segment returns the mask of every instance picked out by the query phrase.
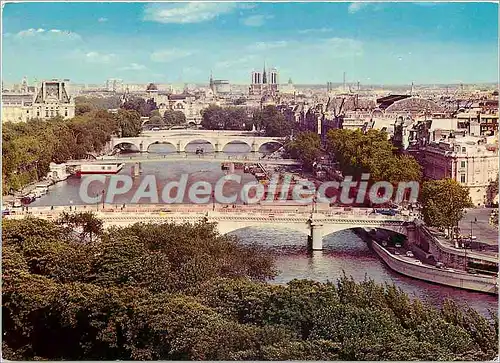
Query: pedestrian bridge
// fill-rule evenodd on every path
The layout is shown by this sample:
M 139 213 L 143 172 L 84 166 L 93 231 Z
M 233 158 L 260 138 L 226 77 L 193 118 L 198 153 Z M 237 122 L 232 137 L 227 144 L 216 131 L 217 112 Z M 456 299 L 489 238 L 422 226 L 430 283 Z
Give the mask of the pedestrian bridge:
M 219 233 L 224 234 L 250 227 L 284 228 L 300 232 L 309 236 L 309 245 L 314 250 L 323 250 L 323 237 L 332 233 L 352 228 L 385 229 L 406 235 L 410 241 L 414 236 L 414 217 L 400 215 L 388 216 L 373 213 L 372 209 L 360 208 L 331 208 L 312 211 L 310 206 L 278 206 L 266 208 L 259 206 L 236 206 L 184 205 L 142 206 L 114 206 L 106 205 L 103 209 L 102 205 L 88 206 L 76 206 L 76 211 L 94 211 L 97 217 L 103 220 L 105 227 L 116 226 L 127 226 L 138 222 L 147 223 L 194 223 L 202 221 L 216 223 Z M 69 212 L 70 206 L 52 208 L 48 207 L 38 207 L 29 208 L 29 215 L 46 219 L 55 219 L 64 211 Z M 27 214 L 23 213 L 6 217 L 14 219 L 24 218 Z M 71 206 L 71 210 L 75 212 L 75 206 Z
M 188 144 L 199 141 L 207 142 L 211 144 L 215 152 L 222 152 L 228 144 L 236 142 L 244 143 L 249 146 L 251 152 L 258 152 L 263 145 L 275 143 L 283 146 L 283 139 L 274 137 L 265 137 L 250 135 L 241 135 L 233 133 L 225 133 L 209 131 L 181 132 L 177 131 L 176 133 L 172 132 L 167 133 L 163 132 L 153 133 L 149 133 L 136 137 L 112 138 L 109 144 L 110 150 L 120 145 L 131 145 L 141 152 L 147 152 L 150 146 L 156 144 L 170 144 L 174 146 L 177 152 L 185 152 Z

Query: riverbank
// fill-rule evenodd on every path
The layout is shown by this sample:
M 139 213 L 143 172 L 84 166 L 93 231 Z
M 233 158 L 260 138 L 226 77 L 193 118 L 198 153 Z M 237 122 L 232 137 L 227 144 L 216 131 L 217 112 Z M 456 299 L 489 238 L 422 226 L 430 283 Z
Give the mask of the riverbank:
M 406 256 L 394 254 L 380 244 L 369 233 L 362 229 L 356 229 L 355 233 L 369 243 L 374 252 L 380 257 L 389 268 L 403 275 L 417 279 L 442 285 L 468 290 L 496 295 L 498 294 L 498 277 L 479 274 L 474 274 L 463 271 L 447 268 L 441 268 L 422 263 L 421 261 Z

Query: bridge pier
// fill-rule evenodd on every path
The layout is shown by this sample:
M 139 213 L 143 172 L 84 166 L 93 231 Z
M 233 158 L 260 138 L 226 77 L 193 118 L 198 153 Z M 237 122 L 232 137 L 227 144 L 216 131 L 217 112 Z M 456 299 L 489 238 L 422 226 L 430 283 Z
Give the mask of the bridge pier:
M 221 151 L 220 149 L 220 145 L 219 142 L 216 142 L 214 145 L 214 152 L 215 152 L 217 153 Z
M 113 147 L 113 143 L 111 139 L 110 141 L 109 141 L 105 144 L 104 151 L 103 149 L 104 154 L 108 154 L 112 152 L 114 148 Z
M 185 151 L 184 148 L 184 147 L 181 141 L 179 141 L 176 145 L 177 153 L 181 153 Z
M 311 233 L 308 239 L 309 243 L 309 249 L 313 251 L 321 251 L 323 248 L 323 225 L 319 224 L 311 224 L 310 229 Z
M 253 153 L 258 152 L 258 148 L 256 143 L 254 141 L 251 145 L 251 152 Z
M 132 167 L 133 171 L 133 176 L 139 176 L 142 172 L 142 167 L 140 162 L 137 162 L 139 163 L 135 163 Z

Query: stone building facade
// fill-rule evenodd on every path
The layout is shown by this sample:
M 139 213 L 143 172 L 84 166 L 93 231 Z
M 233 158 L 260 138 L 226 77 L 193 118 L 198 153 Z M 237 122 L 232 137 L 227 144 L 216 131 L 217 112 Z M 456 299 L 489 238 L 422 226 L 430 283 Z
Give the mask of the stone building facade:
M 69 95 L 67 91 L 68 80 L 52 80 L 48 81 L 42 81 L 40 87 L 23 87 L 19 92 L 2 92 L 2 122 L 25 122 L 30 119 L 35 118 L 44 120 L 59 116 L 65 119 L 73 118 L 75 115 L 75 105 L 74 98 Z
M 482 206 L 487 204 L 487 190 L 489 185 L 497 179 L 499 171 L 499 166 L 498 141 L 496 137 L 480 137 L 467 136 L 463 137 L 449 137 L 440 141 L 430 143 L 420 148 L 417 158 L 422 166 L 424 177 L 430 179 L 436 179 L 451 178 L 469 188 L 471 198 L 475 206 Z

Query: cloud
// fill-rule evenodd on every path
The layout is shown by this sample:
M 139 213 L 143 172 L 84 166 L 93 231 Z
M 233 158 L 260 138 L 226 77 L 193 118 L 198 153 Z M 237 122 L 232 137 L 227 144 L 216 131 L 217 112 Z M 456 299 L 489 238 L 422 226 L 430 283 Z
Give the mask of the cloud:
M 281 40 L 281 41 L 258 42 L 255 43 L 246 47 L 248 51 L 263 51 L 278 48 L 283 48 L 288 46 L 290 42 Z
M 363 43 L 357 40 L 348 38 L 327 38 L 319 41 L 319 42 L 313 46 L 321 51 L 327 52 L 330 57 L 337 58 L 348 56 L 359 56 L 363 54 Z
M 308 29 L 300 30 L 297 32 L 301 34 L 318 33 L 324 33 L 333 31 L 333 29 L 331 28 L 320 28 L 316 29 Z
M 353 2 L 355 3 L 351 3 L 348 8 L 348 12 L 351 14 L 355 13 L 366 7 L 370 5 L 370 3 L 358 2 Z
M 52 29 L 48 30 L 41 28 L 31 28 L 24 30 L 20 31 L 16 34 L 16 38 L 21 39 L 32 39 L 37 40 L 44 39 L 53 40 L 58 39 L 79 40 L 82 38 L 78 34 L 70 31 L 57 29 Z
M 125 71 L 138 71 L 147 69 L 145 65 L 135 63 L 131 63 L 127 66 L 121 67 L 120 70 Z
M 85 54 L 85 59 L 87 62 L 94 63 L 108 63 L 112 62 L 115 58 L 115 54 L 104 54 L 92 51 Z
M 161 3 L 147 4 L 144 11 L 144 20 L 168 24 L 169 23 L 185 24 L 190 23 L 198 23 L 212 20 L 220 15 L 229 13 L 235 10 L 240 6 L 238 4 L 231 2 L 208 3 L 202 2 L 189 2 L 185 3 L 174 3 L 176 4 Z
M 186 67 L 182 68 L 182 72 L 184 75 L 188 75 L 193 76 L 202 74 L 202 72 L 199 68 L 193 67 L 187 66 L 189 67 Z
M 258 27 L 263 25 L 266 21 L 267 20 L 274 18 L 274 16 L 270 15 L 252 15 L 241 20 L 241 23 L 247 26 Z
M 169 62 L 182 58 L 187 57 L 193 54 L 193 51 L 178 49 L 172 49 L 153 52 L 150 57 L 152 61 L 157 62 Z
M 246 55 L 248 56 L 238 57 L 230 60 L 217 62 L 215 65 L 216 68 L 224 68 L 237 67 L 235 66 L 241 67 L 249 64 L 257 59 L 257 55 Z
M 104 17 L 100 17 L 99 19 L 98 17 L 98 22 L 102 22 L 100 23 L 104 22 L 107 22 L 108 20 L 108 18 Z

